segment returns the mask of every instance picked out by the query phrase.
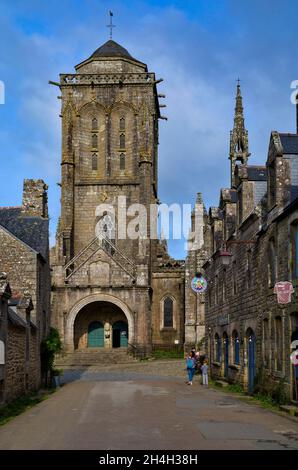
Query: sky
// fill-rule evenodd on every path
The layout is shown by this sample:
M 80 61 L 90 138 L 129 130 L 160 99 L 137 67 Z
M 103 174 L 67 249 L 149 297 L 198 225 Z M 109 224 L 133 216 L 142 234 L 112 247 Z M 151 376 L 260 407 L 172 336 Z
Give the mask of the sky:
M 159 169 L 159 198 L 164 203 L 194 204 L 197 192 L 202 192 L 206 208 L 218 205 L 220 187 L 229 187 L 229 133 L 233 126 L 236 80 L 240 76 L 246 125 L 251 153 L 250 164 L 265 164 L 271 130 L 295 132 L 295 107 L 290 101 L 292 81 L 298 79 L 297 61 L 298 39 L 297 30 L 298 2 L 294 0 L 212 0 L 169 1 L 165 0 L 124 1 L 110 0 L 50 0 L 0 0 L 0 39 L 1 43 L 0 78 L 5 87 L 5 104 L 0 104 L 0 148 L 1 162 L 0 206 L 21 205 L 23 178 L 42 178 L 48 184 L 51 242 L 54 243 L 57 220 L 60 212 L 60 169 L 61 147 L 59 90 L 48 84 L 49 80 L 57 81 L 59 73 L 73 73 L 75 65 L 90 56 L 92 52 L 109 39 L 108 12 L 112 9 L 114 17 L 113 39 L 126 48 L 132 56 L 148 64 L 148 69 L 165 80 L 158 85 L 158 92 L 167 95 L 163 102 L 168 106 L 161 111 L 169 120 L 160 120 Z M 169 240 L 168 245 L 171 256 L 181 259 L 185 256 L 184 240 Z

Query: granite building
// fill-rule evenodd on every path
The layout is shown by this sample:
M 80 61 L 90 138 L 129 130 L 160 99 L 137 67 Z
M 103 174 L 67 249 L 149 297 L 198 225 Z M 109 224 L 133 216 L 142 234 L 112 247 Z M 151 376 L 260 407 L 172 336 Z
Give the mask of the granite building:
M 284 389 L 288 397 L 297 400 L 295 368 L 290 359 L 291 345 L 298 335 L 298 309 L 296 288 L 292 293 L 289 303 L 278 303 L 276 283 L 288 281 L 297 286 L 298 201 L 297 197 L 298 175 L 298 134 L 271 133 L 266 165 L 258 166 L 249 165 L 248 133 L 245 128 L 240 84 L 237 89 L 234 125 L 230 138 L 231 186 L 220 191 L 219 207 L 211 207 L 202 227 L 206 234 L 206 239 L 201 249 L 205 248 L 205 262 L 201 263 L 209 285 L 205 296 L 205 308 L 206 348 L 213 376 L 227 381 L 241 383 L 249 392 L 262 382 L 270 383 L 273 391 L 279 386 Z
M 57 242 L 52 252 L 51 263 L 53 271 L 52 286 L 52 306 L 53 324 L 60 330 L 66 352 L 85 349 L 128 347 L 134 351 L 149 353 L 154 345 L 184 344 L 184 263 L 172 260 L 167 253 L 165 244 L 149 234 L 156 231 L 156 217 L 150 210 L 150 205 L 158 204 L 158 121 L 161 117 L 155 74 L 148 71 L 147 65 L 134 58 L 122 46 L 111 40 L 100 47 L 88 58 L 76 66 L 76 72 L 60 75 L 62 132 L 61 189 L 61 215 L 57 231 Z M 141 237 L 126 237 L 126 228 L 133 220 L 133 209 L 139 204 L 146 209 L 147 219 Z M 127 208 L 127 223 L 118 215 L 121 204 Z
M 50 322 L 50 299 L 51 287 L 50 280 L 48 226 L 47 199 L 47 188 L 43 180 L 25 180 L 22 206 L 16 207 L 0 207 L 0 302 L 1 306 L 0 319 L 0 402 L 12 400 L 28 392 L 38 389 L 40 385 L 41 374 L 40 367 L 40 342 L 49 334 Z

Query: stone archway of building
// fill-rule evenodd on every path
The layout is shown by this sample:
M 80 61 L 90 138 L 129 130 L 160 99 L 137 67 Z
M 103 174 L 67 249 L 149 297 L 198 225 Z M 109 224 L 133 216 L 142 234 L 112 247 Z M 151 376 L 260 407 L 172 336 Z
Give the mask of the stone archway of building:
M 129 342 L 133 344 L 134 338 L 134 321 L 132 313 L 128 306 L 121 300 L 109 294 L 92 294 L 82 299 L 75 304 L 70 311 L 67 317 L 65 333 L 65 349 L 68 351 L 72 351 L 80 346 L 78 344 L 79 340 L 75 338 L 75 324 L 82 309 L 86 308 L 92 304 L 99 303 L 110 304 L 112 308 L 118 308 L 118 311 L 122 313 L 122 318 L 118 318 L 124 323 L 127 323 L 127 329 Z M 112 331 L 105 331 L 105 336 L 108 337 L 112 335 Z M 102 321 L 101 317 L 90 319 L 90 323 L 95 320 Z M 112 336 L 109 340 L 112 348 Z M 85 341 L 85 346 L 87 346 L 89 342 Z

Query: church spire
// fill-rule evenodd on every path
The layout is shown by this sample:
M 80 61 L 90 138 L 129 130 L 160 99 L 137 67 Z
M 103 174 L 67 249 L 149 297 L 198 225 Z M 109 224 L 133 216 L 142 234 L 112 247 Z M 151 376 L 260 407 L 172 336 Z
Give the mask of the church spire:
M 230 133 L 230 150 L 231 172 L 231 187 L 235 187 L 235 178 L 234 173 L 237 162 L 246 165 L 250 154 L 248 146 L 248 133 L 245 128 L 243 111 L 242 98 L 239 78 L 237 81 L 236 102 L 234 120 L 234 125 L 233 129 Z

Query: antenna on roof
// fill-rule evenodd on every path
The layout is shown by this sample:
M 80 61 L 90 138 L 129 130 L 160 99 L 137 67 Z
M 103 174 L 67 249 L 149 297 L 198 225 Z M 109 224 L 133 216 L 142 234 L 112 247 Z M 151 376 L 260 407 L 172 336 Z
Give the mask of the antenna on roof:
M 110 24 L 107 25 L 108 28 L 110 28 L 110 39 L 112 39 L 112 31 L 113 29 L 116 25 L 113 24 L 113 12 L 111 11 L 109 11 L 110 20 Z

